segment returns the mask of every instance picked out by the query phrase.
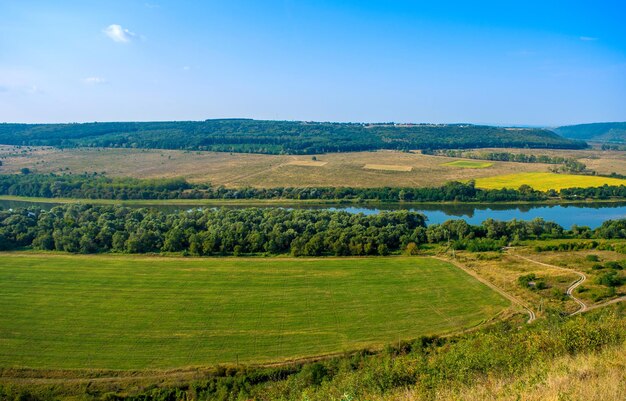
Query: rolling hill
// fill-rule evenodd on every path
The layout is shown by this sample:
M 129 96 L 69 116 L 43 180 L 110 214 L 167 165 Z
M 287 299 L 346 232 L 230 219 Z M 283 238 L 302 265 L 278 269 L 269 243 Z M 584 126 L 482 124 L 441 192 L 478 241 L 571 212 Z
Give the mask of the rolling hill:
M 610 123 L 596 123 L 575 125 L 558 127 L 554 131 L 563 137 L 575 140 L 591 141 L 596 142 L 626 143 L 626 122 L 612 122 Z
M 395 150 L 494 147 L 572 149 L 578 149 L 587 147 L 586 142 L 563 138 L 550 130 L 534 128 L 508 128 L 462 124 L 393 124 L 335 123 L 292 121 L 272 121 L 241 119 L 221 119 L 219 120 L 158 122 L 122 122 L 67 124 L 0 124 L 0 144 L 15 145 L 71 147 L 108 147 L 174 149 L 277 154 L 308 154 L 389 149 Z

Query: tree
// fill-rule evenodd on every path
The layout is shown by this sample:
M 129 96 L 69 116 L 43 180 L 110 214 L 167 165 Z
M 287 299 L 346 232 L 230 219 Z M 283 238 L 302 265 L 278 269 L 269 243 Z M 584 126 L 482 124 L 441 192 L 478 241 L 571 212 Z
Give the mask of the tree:
M 419 249 L 418 245 L 414 242 L 409 242 L 406 247 L 405 252 L 406 254 L 411 256 L 416 255 L 419 253 Z

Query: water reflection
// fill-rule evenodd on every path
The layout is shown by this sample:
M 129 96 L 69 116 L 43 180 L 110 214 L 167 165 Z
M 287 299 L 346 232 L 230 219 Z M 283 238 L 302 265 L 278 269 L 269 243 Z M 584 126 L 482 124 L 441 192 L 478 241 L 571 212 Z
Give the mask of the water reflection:
M 429 224 L 440 223 L 453 218 L 461 218 L 472 224 L 479 224 L 490 217 L 496 220 L 531 220 L 535 218 L 542 218 L 548 221 L 553 221 L 568 229 L 575 224 L 581 226 L 598 227 L 605 220 L 626 218 L 626 202 L 622 203 L 594 203 L 555 205 L 521 204 L 379 204 L 371 206 L 321 205 L 296 204 L 284 207 L 303 209 L 317 209 L 340 210 L 352 213 L 376 214 L 386 210 L 407 210 L 420 212 L 426 215 Z M 20 201 L 12 201 L 0 200 L 0 208 L 14 208 L 36 206 L 46 210 L 58 205 L 54 203 L 39 203 Z M 127 205 L 131 207 L 147 207 L 170 211 L 185 210 L 203 205 L 153 205 L 149 206 Z M 247 206 L 235 205 L 226 205 L 227 208 L 242 208 Z

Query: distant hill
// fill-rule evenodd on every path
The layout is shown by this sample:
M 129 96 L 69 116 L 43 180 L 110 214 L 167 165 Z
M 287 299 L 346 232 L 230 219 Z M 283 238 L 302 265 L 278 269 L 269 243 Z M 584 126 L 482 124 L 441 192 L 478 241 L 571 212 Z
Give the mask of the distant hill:
M 575 125 L 558 127 L 554 131 L 563 137 L 578 140 L 601 142 L 626 143 L 626 122 L 614 122 L 610 123 L 596 123 Z
M 270 121 L 243 119 L 222 119 L 218 120 L 166 122 L 124 122 L 65 124 L 0 124 L 0 144 L 25 145 L 45 145 L 63 147 L 125 147 L 201 150 L 279 154 L 304 154 L 391 149 L 397 150 L 494 147 L 574 149 L 587 147 L 585 142 L 566 139 L 549 130 L 534 128 L 508 128 L 462 124 L 394 124 L 330 123 L 291 121 Z

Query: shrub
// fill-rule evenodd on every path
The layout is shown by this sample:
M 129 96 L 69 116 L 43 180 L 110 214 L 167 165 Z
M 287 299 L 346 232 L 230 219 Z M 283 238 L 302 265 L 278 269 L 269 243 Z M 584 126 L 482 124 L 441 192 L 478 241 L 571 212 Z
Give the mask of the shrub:
M 622 270 L 623 268 L 622 262 L 623 263 L 625 262 L 623 262 L 610 261 L 605 263 L 605 267 L 608 268 L 616 270 Z
M 624 280 L 620 277 L 618 275 L 616 271 L 610 271 L 603 273 L 596 278 L 596 283 L 602 285 L 609 287 L 616 287 L 621 285 Z

